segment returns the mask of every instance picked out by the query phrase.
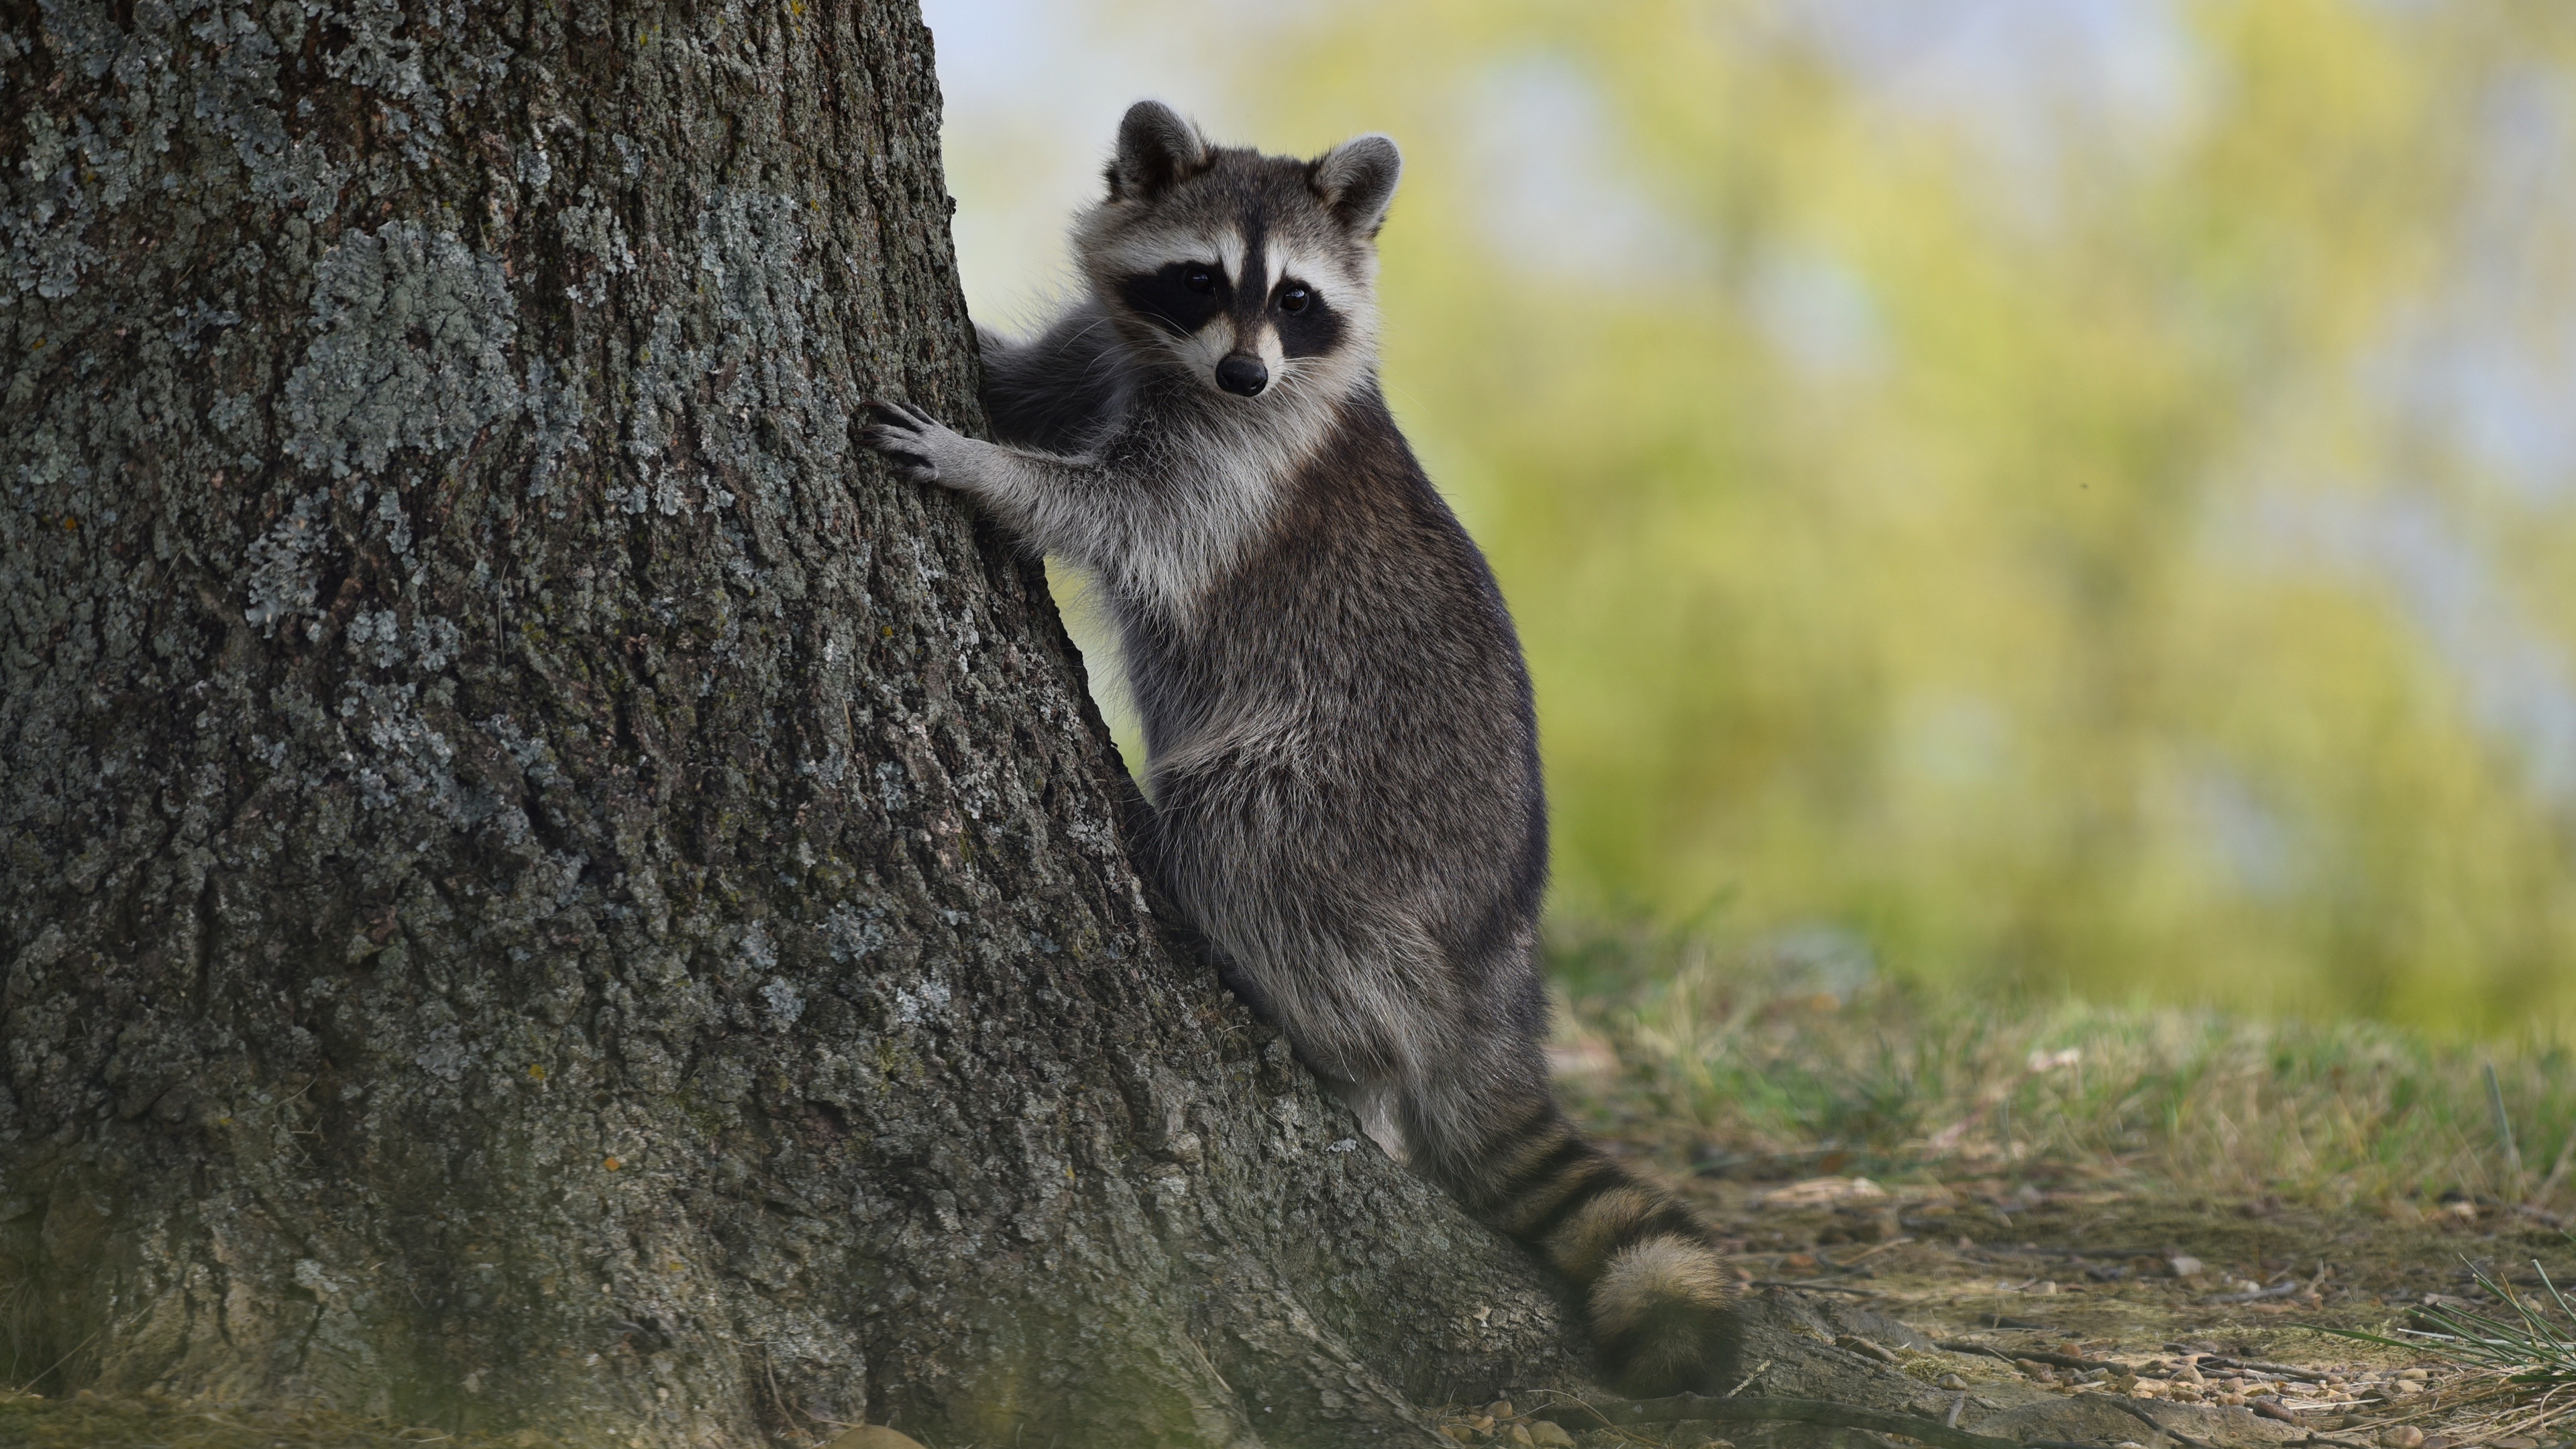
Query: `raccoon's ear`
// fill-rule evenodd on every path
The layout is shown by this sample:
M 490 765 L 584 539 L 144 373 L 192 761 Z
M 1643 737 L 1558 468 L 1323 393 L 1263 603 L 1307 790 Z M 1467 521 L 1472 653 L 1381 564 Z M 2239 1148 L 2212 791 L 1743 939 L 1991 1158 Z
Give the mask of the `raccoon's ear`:
M 1350 140 L 1312 163 L 1312 180 L 1330 210 L 1357 234 L 1373 238 L 1382 225 L 1401 173 L 1401 155 L 1394 141 L 1383 134 L 1369 134 Z
M 1150 199 L 1205 166 L 1208 145 L 1195 127 L 1163 103 L 1149 100 L 1136 102 L 1126 113 L 1120 125 L 1116 155 L 1105 170 L 1110 200 Z

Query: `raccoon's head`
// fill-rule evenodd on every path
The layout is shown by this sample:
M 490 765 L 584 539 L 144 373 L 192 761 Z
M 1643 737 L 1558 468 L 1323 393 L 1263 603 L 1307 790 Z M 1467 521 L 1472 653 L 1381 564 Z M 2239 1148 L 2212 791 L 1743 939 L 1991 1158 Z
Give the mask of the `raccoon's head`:
M 1248 149 L 1214 147 L 1187 121 L 1160 103 L 1144 100 L 1127 111 L 1107 173 L 1108 197 L 1077 228 L 1077 251 L 1092 287 L 1137 352 L 1185 371 L 1210 389 L 1243 400 L 1336 397 L 1369 374 L 1375 353 L 1375 242 L 1402 168 L 1396 144 L 1382 135 L 1362 136 L 1312 160 L 1266 156 Z

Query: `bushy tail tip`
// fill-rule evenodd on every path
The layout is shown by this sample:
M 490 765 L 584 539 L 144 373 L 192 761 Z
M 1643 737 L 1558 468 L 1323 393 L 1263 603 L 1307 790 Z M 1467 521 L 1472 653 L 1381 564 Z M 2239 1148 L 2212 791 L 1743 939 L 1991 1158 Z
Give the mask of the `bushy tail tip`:
M 1594 1342 L 1615 1388 L 1633 1397 L 1648 1398 L 1693 1391 L 1724 1392 L 1719 1380 L 1733 1373 L 1740 1357 L 1741 1333 L 1736 1308 L 1737 1286 L 1714 1247 L 1702 1238 L 1663 1234 L 1632 1243 L 1613 1255 L 1592 1287 L 1589 1300 Z

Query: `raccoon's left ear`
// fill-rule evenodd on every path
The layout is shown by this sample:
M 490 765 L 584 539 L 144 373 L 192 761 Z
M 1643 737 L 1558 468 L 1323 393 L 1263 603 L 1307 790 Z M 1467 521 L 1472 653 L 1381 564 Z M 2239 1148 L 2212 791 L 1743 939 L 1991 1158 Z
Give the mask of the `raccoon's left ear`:
M 1153 199 L 1207 164 L 1207 143 L 1196 127 L 1163 103 L 1146 100 L 1137 102 L 1124 114 L 1118 135 L 1117 152 L 1105 171 L 1110 200 Z
M 1393 140 L 1382 134 L 1369 134 L 1348 141 L 1311 164 L 1312 182 L 1322 195 L 1328 208 L 1356 233 L 1373 239 L 1382 225 L 1401 173 L 1401 155 Z

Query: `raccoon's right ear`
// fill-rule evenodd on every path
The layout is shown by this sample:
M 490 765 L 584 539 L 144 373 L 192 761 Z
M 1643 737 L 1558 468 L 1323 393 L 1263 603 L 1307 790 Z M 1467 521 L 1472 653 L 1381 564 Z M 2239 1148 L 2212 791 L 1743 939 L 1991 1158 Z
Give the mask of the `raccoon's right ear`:
M 1105 171 L 1110 200 L 1151 199 L 1205 166 L 1208 145 L 1195 127 L 1165 104 L 1149 100 L 1134 103 L 1120 124 L 1116 154 Z
M 1346 142 L 1313 163 L 1309 174 L 1328 207 L 1344 224 L 1363 237 L 1373 238 L 1382 226 L 1400 176 L 1402 159 L 1394 140 L 1382 134 L 1368 134 Z

